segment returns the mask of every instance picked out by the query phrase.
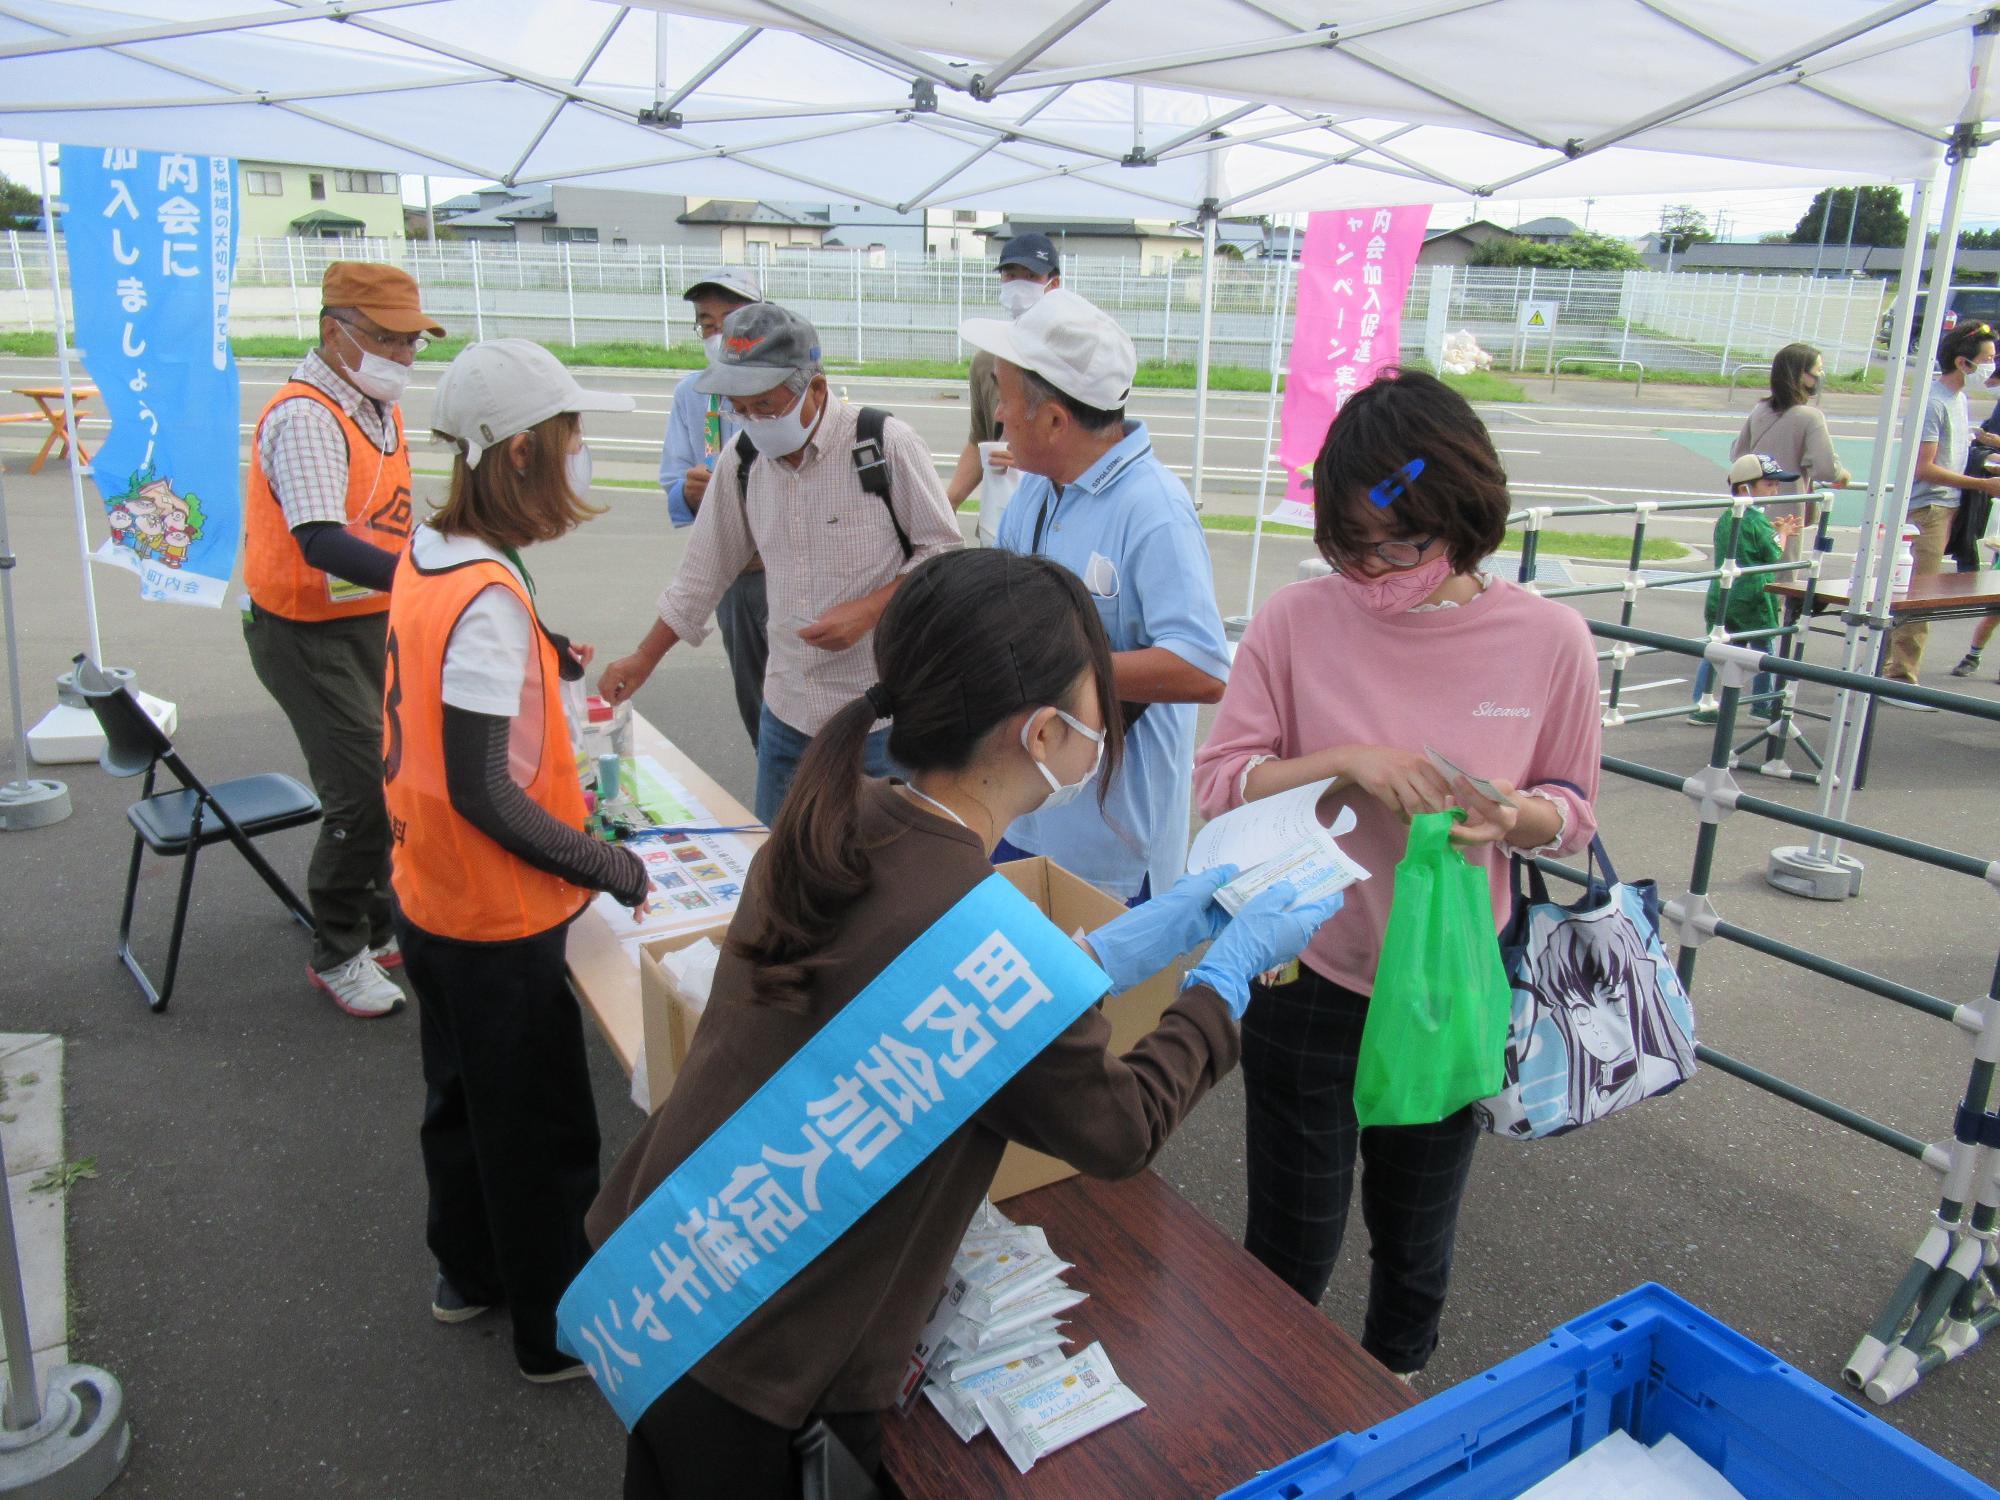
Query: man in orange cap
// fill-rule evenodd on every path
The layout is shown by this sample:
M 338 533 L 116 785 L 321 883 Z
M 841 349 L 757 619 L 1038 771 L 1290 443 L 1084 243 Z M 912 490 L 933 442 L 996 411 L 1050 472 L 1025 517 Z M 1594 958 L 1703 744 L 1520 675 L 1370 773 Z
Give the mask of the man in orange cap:
M 401 964 L 390 916 L 390 825 L 384 802 L 381 757 L 389 588 L 413 524 L 409 458 L 399 406 L 416 354 L 445 331 L 421 307 L 417 282 L 394 266 L 335 261 L 324 275 L 318 344 L 264 409 L 257 423 L 246 500 L 245 571 L 250 600 L 244 628 L 253 668 L 293 726 L 325 814 L 307 876 L 316 927 L 310 979 L 350 1015 L 372 1019 L 401 1009 L 404 995 L 384 970 Z

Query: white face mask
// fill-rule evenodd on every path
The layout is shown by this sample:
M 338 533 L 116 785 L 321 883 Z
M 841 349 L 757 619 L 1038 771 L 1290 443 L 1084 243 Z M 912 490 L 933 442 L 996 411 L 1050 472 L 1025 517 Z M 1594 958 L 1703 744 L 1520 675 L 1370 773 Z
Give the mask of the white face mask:
M 399 402 L 406 390 L 412 374 L 410 367 L 364 349 L 345 323 L 340 323 L 343 334 L 353 346 L 358 356 L 358 364 L 346 371 L 348 378 L 362 393 L 378 401 L 391 404 Z
M 757 451 L 766 458 L 782 458 L 798 452 L 807 443 L 813 427 L 803 422 L 802 415 L 811 391 L 809 387 L 786 413 L 771 417 L 742 416 L 743 425 Z
M 1002 282 L 999 291 L 999 302 L 1012 318 L 1017 319 L 1038 302 L 1045 292 L 1044 285 L 1034 280 L 1015 279 Z
M 719 355 L 722 345 L 722 336 L 720 332 L 703 337 L 701 341 L 707 361 L 712 364 Z
M 1969 379 L 1983 385 L 1992 378 L 1996 367 L 1995 363 L 1991 361 L 1974 364 Z
M 581 501 L 588 501 L 593 473 L 593 464 L 591 452 L 587 446 L 567 454 L 566 463 L 566 480 L 573 494 Z
M 1090 769 L 1078 781 L 1066 785 L 1058 781 L 1049 767 L 1038 759 L 1033 760 L 1037 769 L 1052 790 L 1038 810 L 1048 810 L 1062 806 L 1074 800 L 1095 779 L 1102 764 L 1105 738 L 1104 732 L 1092 730 L 1068 713 L 1058 708 L 1054 712 L 1074 730 L 1095 743 L 1096 756 Z M 1021 742 L 1025 751 L 1029 748 L 1029 732 L 1034 720 L 1032 716 L 1022 725 Z M 1032 749 L 1029 756 L 1034 759 Z

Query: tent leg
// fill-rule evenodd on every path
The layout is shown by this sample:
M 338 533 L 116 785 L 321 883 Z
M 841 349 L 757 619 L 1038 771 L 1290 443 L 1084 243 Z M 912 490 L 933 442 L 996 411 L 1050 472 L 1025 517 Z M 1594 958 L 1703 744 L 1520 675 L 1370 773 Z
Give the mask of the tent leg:
M 1273 307 L 1268 357 L 1270 376 L 1266 425 L 1260 457 L 1259 480 L 1253 528 L 1253 543 L 1244 613 L 1240 620 L 1227 621 L 1231 634 L 1239 638 L 1255 608 L 1258 571 L 1280 399 L 1282 333 L 1297 248 L 1297 224 L 1295 215 L 1288 215 L 1286 262 L 1281 271 Z
M 36 143 L 47 250 L 50 258 L 50 290 L 66 431 L 79 435 L 75 406 L 72 357 L 63 302 L 63 286 L 55 228 L 55 205 L 49 189 L 45 145 Z M 66 449 L 79 554 L 89 656 L 93 665 L 103 666 L 103 660 L 90 562 L 90 545 L 82 483 L 82 461 L 77 441 L 69 442 Z
M 1198 511 L 1203 508 L 1204 467 L 1211 356 L 1217 229 L 1216 201 L 1212 197 L 1202 205 L 1199 215 L 1203 236 L 1203 253 L 1200 292 L 1200 331 L 1197 353 L 1191 490 L 1194 506 Z M 1211 151 L 1209 159 L 1212 173 L 1218 153 Z
M 1904 432 L 1908 455 L 1888 439 L 1902 419 L 1904 389 L 1911 363 L 1911 328 L 1921 272 L 1912 270 L 1899 286 L 1876 430 L 1886 436 L 1875 445 L 1855 572 L 1865 592 L 1877 571 L 1880 585 L 1889 583 L 1893 561 L 1876 557 L 1874 537 L 1887 518 L 1893 496 L 1907 493 L 1905 488 L 1892 488 L 1891 472 L 1906 476 L 1914 471 L 1914 445 L 1908 443 L 1921 421 L 1921 405 L 1913 401 Z M 1783 891 L 1811 899 L 1841 901 L 1858 894 L 1864 867 L 1854 856 L 1841 853 L 1838 841 L 1817 833 L 1809 844 L 1774 849 L 1767 863 L 1766 882 Z M 1845 817 L 1868 705 L 1863 695 L 1844 690 L 1839 694 L 1828 730 L 1818 812 L 1825 817 Z M 1880 608 L 1849 606 L 1840 668 L 1859 673 L 1872 658 L 1871 634 L 1886 617 L 1887 593 L 1880 589 Z M 1913 182 L 1903 264 L 1914 269 L 1921 265 L 1929 203 L 1929 183 Z M 1931 297 L 1926 307 L 1925 334 L 1933 348 L 1941 324 L 1943 298 Z M 1956 185 L 1963 168 L 1954 163 L 1952 181 Z

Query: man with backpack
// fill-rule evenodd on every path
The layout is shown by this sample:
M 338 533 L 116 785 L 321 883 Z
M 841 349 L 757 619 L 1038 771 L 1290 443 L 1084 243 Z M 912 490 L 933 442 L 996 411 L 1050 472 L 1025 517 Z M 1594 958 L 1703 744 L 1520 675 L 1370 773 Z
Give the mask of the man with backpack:
M 630 697 L 678 641 L 700 644 L 718 603 L 754 554 L 766 564 L 769 652 L 757 741 L 756 817 L 768 824 L 775 817 L 807 745 L 825 721 L 875 683 L 871 631 L 903 577 L 926 558 L 962 546 L 962 537 L 924 442 L 905 422 L 835 398 L 822 371 L 818 334 L 806 319 L 772 303 L 743 306 L 724 321 L 721 345 L 695 387 L 723 397 L 743 422 L 743 434 L 719 459 L 680 568 L 658 602 L 658 618 L 636 650 L 606 667 L 599 689 L 614 704 Z M 887 729 L 879 727 L 869 738 L 866 761 L 870 774 L 888 774 Z

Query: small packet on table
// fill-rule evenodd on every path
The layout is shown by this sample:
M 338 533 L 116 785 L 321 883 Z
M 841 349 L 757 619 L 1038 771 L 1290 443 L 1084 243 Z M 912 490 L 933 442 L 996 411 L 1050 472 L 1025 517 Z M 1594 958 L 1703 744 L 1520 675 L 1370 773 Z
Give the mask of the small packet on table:
M 927 1385 L 926 1396 L 962 1441 L 970 1442 L 986 1430 L 986 1421 L 979 1413 L 977 1403 L 980 1396 L 996 1396 L 1066 1362 L 1060 1351 L 1050 1350 L 1029 1355 L 983 1371 L 960 1382 Z
M 1145 1408 L 1145 1403 L 1119 1380 L 1100 1344 L 1095 1343 L 1062 1364 L 995 1395 L 980 1395 L 976 1408 L 1019 1472 L 1025 1474 L 1043 1456 Z

